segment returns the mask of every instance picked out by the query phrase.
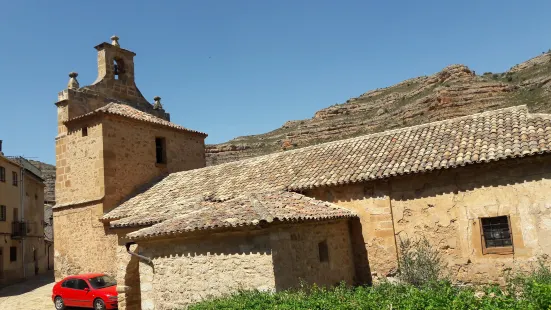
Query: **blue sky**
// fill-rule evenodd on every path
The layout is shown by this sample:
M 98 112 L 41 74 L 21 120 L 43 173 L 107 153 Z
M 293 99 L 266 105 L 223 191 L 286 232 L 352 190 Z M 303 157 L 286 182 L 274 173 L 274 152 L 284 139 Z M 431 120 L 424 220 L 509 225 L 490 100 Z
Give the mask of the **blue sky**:
M 481 1 L 311 1 L 293 0 L 265 1 L 76 1 L 4 1 L 0 2 L 0 139 L 4 139 L 4 152 L 10 155 L 23 155 L 51 163 L 55 163 L 56 107 L 57 93 L 66 87 L 69 71 L 78 71 L 81 86 L 91 84 L 97 75 L 95 45 L 108 40 L 113 33 L 119 36 L 121 47 L 135 51 L 137 86 L 148 100 L 158 95 L 175 123 L 209 133 L 208 143 L 219 143 L 237 136 L 261 133 L 275 129 L 288 120 L 310 118 L 318 110 L 376 88 L 388 86 L 407 78 L 431 74 L 450 64 L 462 63 L 479 73 L 488 71 L 499 72 L 551 48 L 551 1 Z

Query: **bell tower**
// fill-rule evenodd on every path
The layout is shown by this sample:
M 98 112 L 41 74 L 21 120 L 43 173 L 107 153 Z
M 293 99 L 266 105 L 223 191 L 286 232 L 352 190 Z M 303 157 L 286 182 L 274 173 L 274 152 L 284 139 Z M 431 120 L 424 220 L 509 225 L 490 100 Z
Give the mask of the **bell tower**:
M 98 75 L 95 81 L 89 87 L 106 95 L 129 102 L 134 102 L 140 106 L 144 106 L 147 101 L 140 92 L 135 83 L 134 57 L 136 54 L 132 51 L 121 48 L 118 36 L 111 36 L 112 43 L 104 42 L 96 46 L 98 65 Z

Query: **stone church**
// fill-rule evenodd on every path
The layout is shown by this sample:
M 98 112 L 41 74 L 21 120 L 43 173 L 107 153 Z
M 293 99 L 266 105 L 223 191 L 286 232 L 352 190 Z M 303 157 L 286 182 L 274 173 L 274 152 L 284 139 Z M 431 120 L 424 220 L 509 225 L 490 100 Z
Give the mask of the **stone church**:
M 353 284 L 364 284 L 395 275 L 398 269 L 400 239 L 424 236 L 442 252 L 455 280 L 463 282 L 501 281 L 504 270 L 528 268 L 538 257 L 551 255 L 551 115 L 530 113 L 526 106 L 519 106 L 322 144 L 214 166 L 205 167 L 205 134 L 172 123 L 158 96 L 150 104 L 135 85 L 134 53 L 121 47 L 116 36 L 111 43 L 98 44 L 98 77 L 91 85 L 81 87 L 74 72 L 70 74 L 69 87 L 58 94 L 58 134 L 56 138 L 56 203 L 54 210 L 56 280 L 66 275 L 87 272 L 105 272 L 117 276 L 120 309 L 170 309 L 182 307 L 207 297 L 233 292 L 238 289 L 278 290 L 295 287 L 302 281 L 331 286 L 341 281 Z

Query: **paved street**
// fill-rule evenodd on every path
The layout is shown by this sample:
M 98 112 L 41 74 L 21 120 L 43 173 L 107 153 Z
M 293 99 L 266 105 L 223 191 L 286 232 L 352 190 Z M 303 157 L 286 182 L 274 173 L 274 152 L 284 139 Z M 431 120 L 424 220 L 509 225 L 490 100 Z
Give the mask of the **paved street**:
M 51 292 L 54 282 L 53 273 L 50 272 L 30 279 L 24 282 L 19 283 L 0 289 L 0 309 L 5 310 L 34 310 L 55 309 L 51 300 Z

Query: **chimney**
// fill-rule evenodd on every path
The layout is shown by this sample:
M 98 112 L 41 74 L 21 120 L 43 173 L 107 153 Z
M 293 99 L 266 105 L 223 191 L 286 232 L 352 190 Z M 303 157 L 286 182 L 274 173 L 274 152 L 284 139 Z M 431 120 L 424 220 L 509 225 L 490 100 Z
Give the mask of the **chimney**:
M 2 144 L 3 140 L 0 140 L 0 155 L 3 155 L 2 148 Z

